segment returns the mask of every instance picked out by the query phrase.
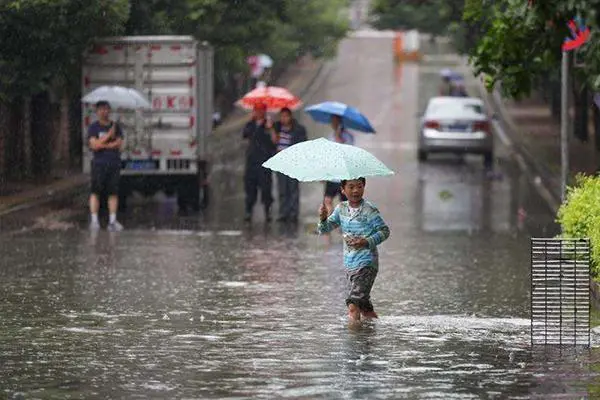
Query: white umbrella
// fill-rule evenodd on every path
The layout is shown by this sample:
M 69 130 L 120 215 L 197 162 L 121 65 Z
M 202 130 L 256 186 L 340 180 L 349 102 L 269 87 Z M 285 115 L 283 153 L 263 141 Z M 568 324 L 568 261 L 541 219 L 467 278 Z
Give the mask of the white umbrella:
M 96 103 L 100 101 L 107 101 L 113 108 L 136 109 L 150 109 L 152 104 L 139 92 L 135 89 L 118 86 L 101 86 L 88 94 L 82 98 L 82 102 L 87 103 Z
M 258 64 L 260 67 L 267 68 L 271 68 L 273 65 L 273 59 L 269 56 L 265 54 L 262 54 L 258 55 Z
M 453 74 L 452 70 L 448 69 L 449 68 L 445 68 L 441 70 L 440 73 L 441 76 L 444 77 L 448 78 L 452 76 Z

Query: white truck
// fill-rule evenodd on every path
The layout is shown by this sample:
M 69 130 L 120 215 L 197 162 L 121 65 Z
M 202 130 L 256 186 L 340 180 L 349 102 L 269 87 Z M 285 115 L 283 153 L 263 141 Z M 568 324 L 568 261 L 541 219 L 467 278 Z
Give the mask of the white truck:
M 124 208 L 128 196 L 134 191 L 149 197 L 162 190 L 169 196 L 176 194 L 180 209 L 200 209 L 208 203 L 208 166 L 206 144 L 207 137 L 212 130 L 214 72 L 212 47 L 206 43 L 200 43 L 191 36 L 130 36 L 106 38 L 96 41 L 92 49 L 85 54 L 82 77 L 82 96 L 102 85 L 115 85 L 135 88 L 146 96 L 153 107 L 149 110 L 112 110 L 119 119 L 124 133 L 124 147 L 122 153 L 122 169 L 120 189 L 121 204 Z M 89 172 L 92 155 L 88 148 L 87 128 L 95 120 L 94 105 L 83 104 L 82 108 L 83 160 L 84 172 Z

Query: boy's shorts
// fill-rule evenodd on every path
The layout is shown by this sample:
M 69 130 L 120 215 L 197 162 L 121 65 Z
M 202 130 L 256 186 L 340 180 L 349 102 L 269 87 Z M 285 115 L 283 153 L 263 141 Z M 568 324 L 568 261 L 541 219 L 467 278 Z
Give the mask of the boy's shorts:
M 366 312 L 370 312 L 374 311 L 373 306 L 370 300 L 370 293 L 378 271 L 375 267 L 364 267 L 359 269 L 346 271 L 346 275 L 348 288 L 348 295 L 346 301 L 346 305 L 354 304 L 358 306 L 361 311 Z
M 91 193 L 97 195 L 106 195 L 110 196 L 119 194 L 119 185 L 121 168 L 120 164 L 112 163 L 98 163 L 92 162 L 91 175 Z

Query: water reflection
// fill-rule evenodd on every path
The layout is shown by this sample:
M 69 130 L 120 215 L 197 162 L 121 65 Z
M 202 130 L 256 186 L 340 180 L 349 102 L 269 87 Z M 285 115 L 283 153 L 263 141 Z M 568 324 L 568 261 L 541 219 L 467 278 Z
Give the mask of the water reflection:
M 509 220 L 497 225 L 498 219 L 492 219 L 493 214 L 507 216 L 511 214 L 506 210 L 512 203 L 505 198 L 492 198 L 492 187 L 504 185 L 506 189 L 498 194 L 510 193 L 510 185 L 504 181 L 498 182 L 492 182 L 486 178 L 482 171 L 475 171 L 472 163 L 465 163 L 461 160 L 443 160 L 433 160 L 427 164 L 421 166 L 419 181 L 420 226 L 425 232 L 448 231 L 504 231 L 510 229 Z
M 528 182 L 527 177 L 520 174 L 509 165 L 503 164 L 497 167 L 497 177 L 491 179 L 478 164 L 476 159 L 456 159 L 443 156 L 420 166 L 418 185 L 418 213 L 416 217 L 420 228 L 426 232 L 493 232 L 498 233 L 521 232 L 544 236 L 553 235 L 559 230 L 552 218 L 549 208 Z

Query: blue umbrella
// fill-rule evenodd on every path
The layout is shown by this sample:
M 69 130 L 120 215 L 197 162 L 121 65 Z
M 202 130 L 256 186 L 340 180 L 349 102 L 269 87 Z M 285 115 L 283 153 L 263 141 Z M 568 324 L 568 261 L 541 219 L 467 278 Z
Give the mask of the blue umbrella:
M 453 72 L 451 76 L 450 74 L 450 79 L 453 81 L 464 81 L 464 77 L 461 73 Z
M 345 128 L 366 133 L 375 133 L 374 129 L 367 118 L 356 109 L 343 103 L 337 102 L 329 101 L 306 107 L 305 111 L 317 122 L 329 124 L 331 121 L 332 114 L 341 117 Z

